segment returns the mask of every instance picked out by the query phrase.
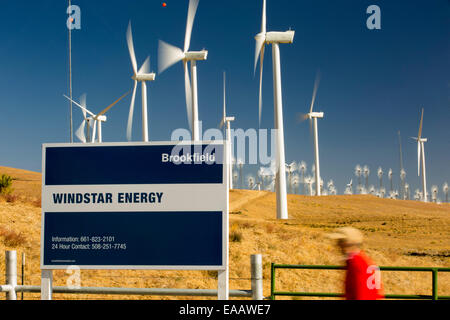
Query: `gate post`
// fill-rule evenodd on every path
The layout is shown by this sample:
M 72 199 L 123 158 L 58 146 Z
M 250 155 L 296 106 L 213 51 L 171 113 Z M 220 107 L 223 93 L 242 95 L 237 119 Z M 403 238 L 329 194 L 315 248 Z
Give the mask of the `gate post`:
M 262 260 L 262 256 L 261 254 L 251 255 L 251 279 L 252 299 L 255 300 L 263 300 L 263 279 Z
M 17 285 L 17 255 L 16 251 L 6 251 L 5 255 L 6 269 L 5 267 L 6 275 L 6 285 L 11 287 L 10 291 L 6 293 L 6 300 L 16 300 L 17 298 L 15 289 Z

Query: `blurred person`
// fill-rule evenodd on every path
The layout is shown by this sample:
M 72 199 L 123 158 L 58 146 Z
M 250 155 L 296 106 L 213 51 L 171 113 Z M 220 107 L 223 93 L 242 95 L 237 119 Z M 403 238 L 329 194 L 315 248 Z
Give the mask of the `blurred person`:
M 363 237 L 360 231 L 351 227 L 338 228 L 335 233 L 330 234 L 329 238 L 337 240 L 337 244 L 346 259 L 345 294 L 345 300 L 378 300 L 384 298 L 383 290 L 381 280 L 381 273 L 379 269 L 363 251 L 361 248 L 363 243 Z

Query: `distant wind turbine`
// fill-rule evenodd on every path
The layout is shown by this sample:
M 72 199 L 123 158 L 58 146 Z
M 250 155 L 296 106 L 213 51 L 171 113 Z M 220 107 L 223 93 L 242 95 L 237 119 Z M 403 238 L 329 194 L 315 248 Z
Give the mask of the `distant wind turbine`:
M 432 202 L 437 202 L 438 191 L 439 189 L 437 185 L 433 185 L 431 188 L 431 196 Z
M 146 81 L 154 81 L 156 76 L 155 73 L 150 73 L 150 57 L 147 58 L 139 70 L 137 69 L 138 67 L 134 47 L 131 24 L 130 20 L 128 27 L 126 36 L 128 48 L 132 65 L 133 70 L 133 74 L 132 78 L 134 81 L 134 85 L 129 114 L 127 126 L 127 140 L 131 142 L 132 136 L 132 126 L 135 100 L 138 82 L 141 82 L 142 98 L 142 141 L 147 142 L 149 141 L 148 130 L 147 96 L 147 88 Z
M 129 94 L 129 92 L 127 92 L 99 113 L 95 114 L 87 109 L 86 104 L 86 94 L 83 94 L 80 99 L 80 103 L 76 102 L 65 95 L 63 96 L 77 106 L 80 107 L 83 113 L 83 117 L 84 119 L 77 131 L 75 133 L 79 140 L 85 143 L 88 142 L 96 142 L 102 143 L 102 123 L 107 121 L 106 113 L 121 100 Z M 88 124 L 87 129 L 87 140 L 84 132 L 86 123 Z M 98 139 L 96 139 L 96 129 L 98 132 Z M 86 117 L 88 113 L 91 117 Z M 90 132 L 91 127 L 92 125 L 92 133 Z
M 323 112 L 314 112 L 313 110 L 320 81 L 320 74 L 321 73 L 317 72 L 313 92 L 312 99 L 310 107 L 310 110 L 308 114 L 306 114 L 304 118 L 306 118 L 313 122 L 314 138 L 314 145 L 315 167 L 315 175 L 316 195 L 319 196 L 321 195 L 320 180 L 321 179 L 320 172 L 319 148 L 318 133 L 318 123 L 317 119 L 321 119 L 325 116 Z
M 390 191 L 393 191 L 393 173 L 392 169 L 389 169 L 388 173 L 388 177 L 390 182 Z
M 369 184 L 368 179 L 370 174 L 370 170 L 368 166 L 366 165 L 364 165 L 363 170 L 363 174 L 365 178 L 365 189 L 368 190 L 369 188 Z
M 383 186 L 382 183 L 383 171 L 381 167 L 379 167 L 377 173 L 380 183 L 380 190 Z
M 259 57 L 260 59 L 260 76 L 259 99 L 259 124 L 261 124 L 262 100 L 262 88 L 263 66 L 265 47 L 266 44 L 272 44 L 273 72 L 274 94 L 275 123 L 276 137 L 276 147 L 277 145 L 276 155 L 277 167 L 275 183 L 277 202 L 277 219 L 288 219 L 287 198 L 286 186 L 285 165 L 284 135 L 282 97 L 281 69 L 279 43 L 285 43 L 289 44 L 293 42 L 295 32 L 291 30 L 284 32 L 266 32 L 266 0 L 263 0 L 263 10 L 262 17 L 261 32 L 256 35 L 255 73 Z
M 449 187 L 447 182 L 446 181 L 443 185 L 442 189 L 444 193 L 445 197 L 445 202 L 448 203 L 448 197 Z
M 420 176 L 421 170 L 421 166 L 422 168 L 422 190 L 423 202 L 427 202 L 428 201 L 427 197 L 426 172 L 425 158 L 424 143 L 427 142 L 427 138 L 422 138 L 423 118 L 424 113 L 424 109 L 422 108 L 421 118 L 420 119 L 419 130 L 417 138 L 412 138 L 417 141 L 418 153 L 418 176 Z
M 361 187 L 361 182 L 362 170 L 361 166 L 358 164 L 357 166 L 356 164 L 355 171 L 355 175 L 357 176 L 358 180 L 358 187 L 359 191 Z
M 159 65 L 158 69 L 160 74 L 173 65 L 181 61 L 183 62 L 185 81 L 185 85 L 186 107 L 188 116 L 188 120 L 192 133 L 193 141 L 200 141 L 201 139 L 199 130 L 198 101 L 197 76 L 197 61 L 203 61 L 207 59 L 208 51 L 204 50 L 200 51 L 189 51 L 193 26 L 194 21 L 199 2 L 199 0 L 190 0 L 189 3 L 188 13 L 185 36 L 184 45 L 183 49 L 173 46 L 163 41 L 159 41 L 158 57 Z M 190 61 L 191 79 L 189 74 L 188 65 Z
M 307 169 L 307 165 L 306 162 L 302 161 L 299 164 L 299 170 L 301 174 L 301 178 L 300 182 L 302 183 L 302 193 L 304 196 L 305 192 L 305 174 Z
M 289 164 L 286 164 L 286 171 L 288 175 L 288 184 L 289 188 L 288 193 L 292 193 L 292 177 L 295 172 L 296 170 L 297 172 L 297 164 L 294 162 L 293 162 Z
M 346 185 L 345 194 L 352 195 L 353 193 L 353 186 L 352 188 L 353 183 L 352 179 L 351 179 L 349 184 Z

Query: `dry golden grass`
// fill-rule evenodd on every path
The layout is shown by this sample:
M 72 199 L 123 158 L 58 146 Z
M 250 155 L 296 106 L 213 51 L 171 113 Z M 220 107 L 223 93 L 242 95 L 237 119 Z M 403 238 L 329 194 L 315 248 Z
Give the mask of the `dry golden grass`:
M 250 255 L 258 253 L 263 254 L 264 296 L 270 295 L 270 263 L 297 264 L 342 264 L 343 260 L 334 244 L 326 235 L 336 227 L 351 226 L 361 229 L 366 238 L 364 249 L 377 264 L 388 266 L 419 266 L 450 267 L 450 205 L 380 199 L 370 196 L 330 196 L 318 198 L 294 195 L 288 195 L 289 220 L 283 221 L 276 220 L 275 194 L 261 191 L 232 190 L 230 196 L 230 289 L 250 289 Z M 20 197 L 20 201 L 10 202 L 0 199 L 0 284 L 4 284 L 4 250 L 18 250 L 18 262 L 20 266 L 22 252 L 26 252 L 25 284 L 40 285 L 40 270 L 39 265 L 40 251 L 41 211 L 35 204 L 40 197 L 41 175 L 36 173 L 0 167 L 0 173 L 6 173 L 16 178 L 13 183 L 14 192 Z M 82 270 L 81 275 L 81 286 L 172 288 L 215 288 L 217 284 L 217 273 L 203 271 L 139 271 L 117 270 L 112 271 L 96 270 L 88 271 Z M 278 270 L 276 289 L 289 291 L 342 292 L 343 271 Z M 387 293 L 408 294 L 431 294 L 431 277 L 430 273 L 382 272 L 383 282 Z M 163 297 L 68 295 L 55 294 L 54 299 L 191 299 L 188 297 Z M 439 295 L 450 295 L 450 274 L 439 274 Z M 55 286 L 65 286 L 70 275 L 61 270 L 54 273 Z M 25 293 L 25 299 L 37 299 L 40 295 Z M 18 242 L 6 240 L 18 237 L 22 240 Z

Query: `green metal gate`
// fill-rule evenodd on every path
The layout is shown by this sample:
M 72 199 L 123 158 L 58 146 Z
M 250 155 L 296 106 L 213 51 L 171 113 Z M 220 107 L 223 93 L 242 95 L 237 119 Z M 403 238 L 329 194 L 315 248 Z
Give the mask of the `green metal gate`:
M 345 296 L 341 293 L 317 292 L 298 292 L 276 291 L 275 285 L 276 281 L 276 269 L 296 269 L 319 270 L 346 270 L 345 266 L 321 265 L 293 265 L 279 264 L 271 263 L 271 294 L 270 299 L 274 301 L 276 296 L 286 296 L 319 297 L 332 297 L 336 298 Z M 432 290 L 431 295 L 408 295 L 388 294 L 384 295 L 386 299 L 414 299 L 427 300 L 450 299 L 450 296 L 438 296 L 438 272 L 450 272 L 450 268 L 434 267 L 395 267 L 383 266 L 379 268 L 382 271 L 392 271 L 415 272 L 431 272 L 432 276 Z

